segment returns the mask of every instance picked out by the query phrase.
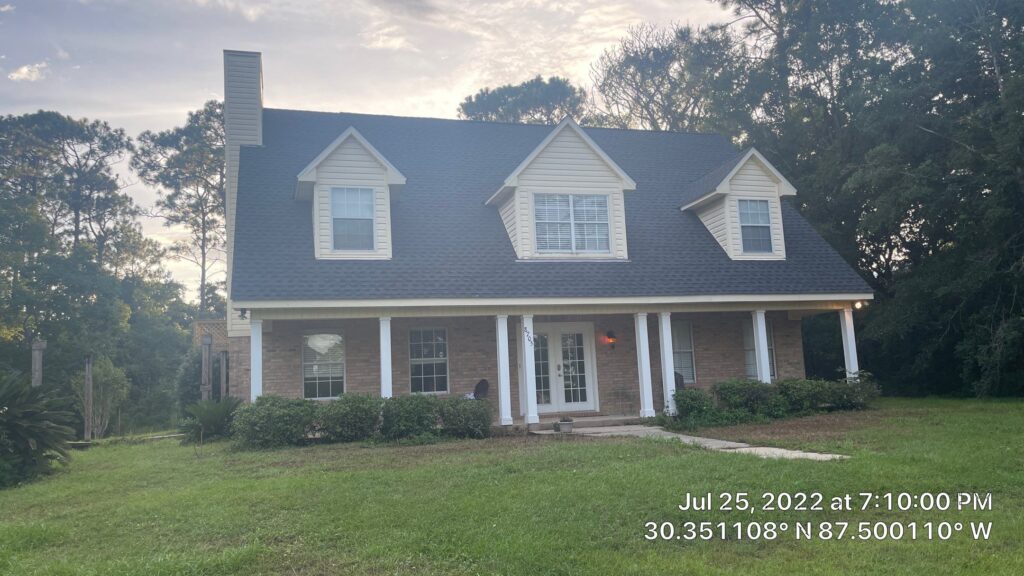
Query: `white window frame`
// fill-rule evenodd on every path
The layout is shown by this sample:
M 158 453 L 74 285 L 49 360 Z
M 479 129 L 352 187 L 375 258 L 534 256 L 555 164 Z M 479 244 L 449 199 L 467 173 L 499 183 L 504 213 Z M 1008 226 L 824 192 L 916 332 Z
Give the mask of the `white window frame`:
M 432 327 L 428 326 L 424 327 L 411 328 L 408 332 L 409 356 L 409 389 L 411 394 L 431 394 L 438 395 L 449 394 L 451 389 L 451 366 L 449 361 L 451 356 L 450 343 L 448 329 L 445 327 Z M 446 387 L 444 390 L 418 391 L 413 391 L 413 366 L 417 364 L 437 364 L 442 359 L 436 358 L 413 358 L 412 347 L 412 333 L 429 331 L 433 332 L 440 331 L 444 333 L 446 355 L 443 360 L 445 365 Z M 435 387 L 436 385 L 436 373 L 435 375 Z
M 772 208 L 771 200 L 760 198 L 741 198 L 737 200 L 737 219 L 740 229 L 740 249 L 743 254 L 765 254 L 769 255 L 775 253 L 775 244 L 772 238 L 773 229 L 771 224 Z M 745 234 L 744 233 L 746 228 L 763 228 L 768 230 L 768 250 L 747 250 L 744 241 Z M 753 203 L 765 206 L 768 219 L 767 224 L 745 224 L 743 221 L 744 210 L 743 209 L 744 203 Z
M 328 204 L 330 208 L 331 236 L 331 251 L 337 253 L 371 253 L 377 251 L 377 191 L 375 188 L 366 186 L 331 186 L 328 190 Z M 367 191 L 370 193 L 371 205 L 371 218 L 369 219 L 371 224 L 371 248 L 339 248 L 335 243 L 335 220 L 339 218 L 334 214 L 334 198 L 335 192 L 345 191 L 352 190 Z
M 696 385 L 696 376 L 695 347 L 693 327 L 693 322 L 689 320 L 674 320 L 671 322 L 672 336 L 673 334 L 672 343 L 673 367 L 674 372 L 679 371 L 679 364 L 676 362 L 677 354 L 690 354 L 690 362 L 692 373 L 689 377 L 683 373 L 683 384 Z M 677 326 L 682 326 L 686 326 L 685 330 L 689 335 L 690 349 L 680 347 L 680 339 L 675 337 L 675 330 Z
M 611 254 L 613 249 L 612 208 L 611 196 L 607 194 L 597 193 L 534 192 L 533 197 L 533 218 L 534 246 L 538 254 L 551 255 L 574 255 Z M 539 244 L 538 220 L 536 206 L 538 196 L 566 197 L 569 201 L 569 224 L 570 250 L 540 249 Z M 597 250 L 577 249 L 577 243 L 575 210 L 575 199 L 579 197 L 598 197 L 603 199 L 605 203 L 606 220 L 603 224 L 607 227 L 608 237 L 608 246 L 606 250 L 595 249 Z M 602 222 L 581 221 L 580 224 L 601 224 Z
M 754 336 L 753 326 L 751 320 L 743 323 L 743 339 L 745 374 L 746 378 L 755 380 L 758 379 L 756 362 L 756 344 Z M 773 325 L 772 320 L 765 320 L 767 339 L 770 374 L 770 379 L 774 382 L 777 378 Z M 749 337 L 750 348 L 747 346 Z M 753 357 L 753 364 L 749 361 Z
M 341 365 L 341 375 L 342 385 L 341 394 L 344 394 L 347 384 L 347 352 L 345 336 L 342 331 L 321 330 L 303 333 L 300 348 L 300 378 L 302 389 L 302 395 L 303 399 L 320 401 L 337 399 L 341 395 L 335 396 L 323 396 L 307 397 L 305 389 L 306 383 L 306 369 L 307 363 L 305 359 L 306 343 L 308 337 L 321 334 L 327 334 L 336 335 L 341 338 L 342 354 Z

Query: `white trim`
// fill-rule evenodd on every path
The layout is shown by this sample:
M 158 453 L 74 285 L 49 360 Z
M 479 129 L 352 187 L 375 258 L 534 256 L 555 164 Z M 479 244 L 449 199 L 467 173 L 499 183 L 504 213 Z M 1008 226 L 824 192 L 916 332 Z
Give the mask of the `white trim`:
M 522 315 L 522 329 L 520 335 L 521 348 L 523 358 L 521 371 L 524 380 L 526 413 L 525 418 L 527 425 L 539 423 L 536 399 L 536 383 L 533 359 L 534 359 L 534 331 L 532 315 Z M 523 398 L 519 398 L 522 405 Z
M 652 379 L 651 374 L 647 317 L 647 313 L 635 313 L 636 350 L 637 354 L 641 404 L 640 417 L 655 417 L 653 402 Z
M 262 320 L 252 319 L 250 322 L 250 399 L 253 403 L 258 397 L 262 395 L 263 387 L 262 370 L 263 366 L 262 357 L 262 351 L 263 347 L 262 342 Z
M 380 359 L 381 379 L 381 398 L 391 398 L 393 394 L 392 362 L 392 350 L 391 321 L 391 317 L 379 317 L 379 324 Z
M 674 400 L 675 384 L 674 355 L 673 351 L 674 347 L 670 312 L 660 312 L 659 317 L 659 336 L 661 367 L 663 390 L 663 410 L 669 414 L 676 414 L 676 409 Z M 692 331 L 691 333 L 691 346 L 692 344 Z
M 848 378 L 855 378 L 859 371 L 859 362 L 857 356 L 857 352 L 855 334 L 852 311 L 852 307 L 845 307 L 839 312 L 845 367 Z
M 763 164 L 772 176 L 778 180 L 779 190 L 779 196 L 793 196 L 797 194 L 796 188 L 758 151 L 752 147 L 738 160 L 725 177 L 720 180 L 715 189 L 706 193 L 679 208 L 683 211 L 698 207 L 706 203 L 713 197 L 727 195 L 730 191 L 729 183 L 733 176 L 753 157 Z
M 758 380 L 765 383 L 771 383 L 767 330 L 765 315 L 765 310 L 756 310 L 751 312 L 753 325 L 754 346 Z
M 301 182 L 317 182 L 317 168 L 323 161 L 349 138 L 353 138 L 369 152 L 385 169 L 387 176 L 386 181 L 389 186 L 403 185 L 407 182 L 405 176 L 362 136 L 355 127 L 350 126 L 330 144 L 298 174 L 297 179 Z
M 776 302 L 841 302 L 873 299 L 873 293 L 838 293 L 832 294 L 724 295 L 672 296 L 606 297 L 532 298 L 434 298 L 378 299 L 314 300 L 235 300 L 231 303 L 237 309 L 345 308 L 389 307 L 393 308 L 447 306 L 481 307 L 488 306 L 532 306 L 597 305 L 647 305 Z
M 518 177 L 562 131 L 568 127 L 576 133 L 584 142 L 618 177 L 621 181 L 622 190 L 636 190 L 636 184 L 634 180 L 605 153 L 571 117 L 566 117 L 545 137 L 505 180 L 503 186 L 488 198 L 484 205 L 491 205 L 507 192 L 518 186 Z
M 512 424 L 510 382 L 509 348 L 508 335 L 508 315 L 496 315 L 496 331 L 498 374 L 500 423 L 504 426 Z

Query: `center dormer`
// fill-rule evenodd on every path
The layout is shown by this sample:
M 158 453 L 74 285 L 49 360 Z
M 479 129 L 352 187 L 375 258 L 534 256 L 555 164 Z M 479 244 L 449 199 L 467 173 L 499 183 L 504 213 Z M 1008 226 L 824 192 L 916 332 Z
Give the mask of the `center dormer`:
M 605 260 L 624 260 L 628 258 L 623 191 L 636 189 L 636 184 L 572 119 L 567 118 L 560 123 L 520 164 L 505 180 L 503 185 L 486 203 L 497 208 L 518 258 L 522 260 L 564 260 L 568 259 Z
M 315 258 L 320 259 L 390 259 L 392 255 L 391 228 L 391 198 L 406 181 L 405 177 L 353 127 L 349 127 L 322 152 L 298 175 L 297 197 L 311 199 L 313 224 Z

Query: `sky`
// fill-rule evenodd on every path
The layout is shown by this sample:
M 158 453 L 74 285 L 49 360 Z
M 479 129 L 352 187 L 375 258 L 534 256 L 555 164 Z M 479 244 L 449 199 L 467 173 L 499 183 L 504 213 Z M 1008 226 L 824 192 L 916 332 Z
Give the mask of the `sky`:
M 106 121 L 133 136 L 145 130 L 161 130 L 182 124 L 188 111 L 198 109 L 206 100 L 223 98 L 222 49 L 255 50 L 263 53 L 264 105 L 269 107 L 453 118 L 462 98 L 484 87 L 521 82 L 539 74 L 564 76 L 581 86 L 590 87 L 590 65 L 625 34 L 629 26 L 643 23 L 704 25 L 726 19 L 718 3 L 706 0 L 201 0 L 0 0 L 0 114 L 18 114 L 44 109 Z M 118 170 L 130 193 L 142 207 L 151 207 L 158 191 L 144 187 L 122 162 Z M 145 234 L 165 244 L 182 235 L 155 218 L 143 221 Z M 191 288 L 197 284 L 198 270 L 188 262 L 166 262 L 174 278 Z

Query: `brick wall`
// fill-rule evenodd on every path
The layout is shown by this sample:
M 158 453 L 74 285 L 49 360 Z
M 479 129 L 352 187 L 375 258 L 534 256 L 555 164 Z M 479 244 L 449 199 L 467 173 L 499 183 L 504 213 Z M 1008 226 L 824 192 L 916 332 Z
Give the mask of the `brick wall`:
M 376 319 L 313 321 L 274 321 L 264 335 L 264 393 L 292 397 L 302 397 L 301 362 L 302 334 L 318 332 L 341 332 L 345 338 L 347 392 L 380 394 L 379 325 Z M 449 318 L 393 318 L 392 323 L 392 358 L 393 394 L 410 394 L 408 333 L 412 328 L 445 328 L 448 332 L 450 394 L 461 395 L 472 392 L 477 381 L 485 378 L 490 384 L 490 399 L 496 410 L 498 401 L 495 323 L 494 317 L 453 317 Z M 534 323 L 557 322 L 593 322 L 596 342 L 594 347 L 598 382 L 599 414 L 638 415 L 640 410 L 638 367 L 636 356 L 634 319 L 632 315 L 534 316 Z M 730 378 L 745 377 L 742 326 L 750 320 L 750 313 L 673 314 L 673 318 L 693 321 L 697 386 L 705 387 Z M 800 320 L 788 320 L 786 313 L 769 313 L 773 327 L 778 378 L 804 377 L 804 368 Z M 232 337 L 230 341 L 230 393 L 246 400 L 249 396 L 249 337 Z M 657 314 L 648 314 L 648 328 L 654 407 L 659 412 L 664 404 Z M 522 423 L 518 374 L 520 318 L 509 317 L 509 331 L 512 414 L 516 423 Z M 605 342 L 607 332 L 614 332 L 617 338 L 614 349 Z

